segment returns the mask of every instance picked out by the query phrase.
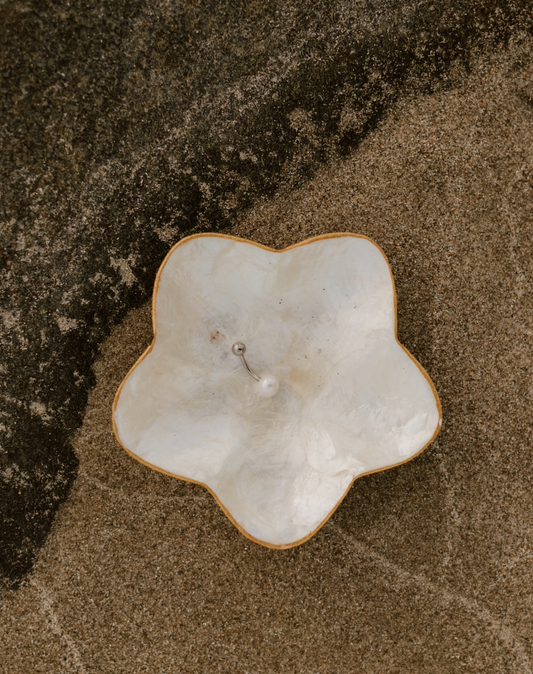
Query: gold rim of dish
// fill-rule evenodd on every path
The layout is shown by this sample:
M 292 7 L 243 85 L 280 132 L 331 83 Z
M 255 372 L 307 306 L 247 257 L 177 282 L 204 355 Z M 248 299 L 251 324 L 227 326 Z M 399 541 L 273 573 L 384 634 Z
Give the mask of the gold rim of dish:
M 432 381 L 424 368 L 398 339 L 397 332 L 397 303 L 395 283 L 391 267 L 386 255 L 378 244 L 370 238 L 364 235 L 345 232 L 336 232 L 312 237 L 282 249 L 277 249 L 249 240 L 225 234 L 211 233 L 196 234 L 184 238 L 175 244 L 166 255 L 159 269 L 155 279 L 152 300 L 152 324 L 154 336 L 151 343 L 130 369 L 120 385 L 115 395 L 112 408 L 112 422 L 114 434 L 118 442 L 127 453 L 140 463 L 156 471 L 174 478 L 202 486 L 211 494 L 226 516 L 245 537 L 254 542 L 270 549 L 290 549 L 303 544 L 315 535 L 333 515 L 344 499 L 356 480 L 368 475 L 387 470 L 407 463 L 421 454 L 435 439 L 441 430 L 442 422 L 442 408 L 438 394 Z M 320 523 L 317 527 L 304 537 L 292 543 L 276 545 L 262 541 L 249 534 L 235 519 L 220 500 L 214 491 L 202 482 L 174 474 L 145 461 L 123 445 L 119 436 L 115 421 L 115 412 L 122 389 L 126 381 L 133 371 L 149 354 L 152 350 L 157 337 L 156 328 L 156 300 L 161 274 L 168 260 L 177 248 L 195 239 L 211 237 L 227 239 L 256 246 L 267 251 L 280 254 L 298 247 L 326 239 L 348 237 L 364 239 L 376 246 L 383 256 L 387 263 L 392 283 L 394 304 L 394 331 L 396 341 L 406 354 L 413 361 L 430 385 L 434 395 L 439 415 L 439 420 L 432 438 L 417 453 L 405 460 L 357 475 L 352 481 L 334 507 Z

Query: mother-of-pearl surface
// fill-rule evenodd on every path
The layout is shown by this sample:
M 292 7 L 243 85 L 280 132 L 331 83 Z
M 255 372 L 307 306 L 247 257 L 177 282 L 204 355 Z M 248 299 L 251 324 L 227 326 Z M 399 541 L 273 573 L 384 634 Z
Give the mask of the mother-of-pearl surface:
M 176 476 L 206 484 L 243 532 L 267 545 L 288 547 L 308 537 L 326 520 L 357 476 L 404 462 L 421 451 L 435 436 L 440 425 L 440 406 L 434 388 L 422 368 L 397 341 L 395 297 L 390 268 L 381 250 L 367 238 L 348 235 L 316 239 L 278 253 L 234 238 L 210 235 L 192 237 L 179 243 L 167 257 L 160 272 L 154 301 L 156 338 L 152 346 L 127 377 L 118 392 L 114 412 L 115 431 L 122 445 L 142 461 Z M 230 349 L 235 342 L 245 342 L 249 365 L 258 373 L 269 372 L 280 381 L 279 391 L 273 397 L 263 397 Z

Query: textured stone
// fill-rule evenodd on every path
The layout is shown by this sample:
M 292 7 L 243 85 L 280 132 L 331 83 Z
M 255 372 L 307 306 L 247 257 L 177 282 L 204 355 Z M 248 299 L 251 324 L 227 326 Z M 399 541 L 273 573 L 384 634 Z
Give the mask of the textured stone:
M 71 433 L 79 426 L 94 377 L 90 369 L 101 342 L 128 311 L 148 298 L 156 269 L 170 245 L 186 233 L 227 227 L 248 207 L 282 187 L 300 185 L 321 163 L 352 151 L 396 100 L 410 93 L 425 94 L 461 81 L 476 49 L 499 49 L 513 35 L 530 30 L 530 3 L 497 1 L 356 3 L 261 2 L 185 3 L 126 1 L 53 2 L 37 0 L 1 4 L 0 88 L 2 215 L 0 259 L 2 323 L 1 530 L 0 566 L 8 583 L 16 582 L 28 571 L 75 476 L 78 464 L 70 444 Z
M 0 605 L 1 671 L 10 674 L 62 671 L 137 674 L 146 672 L 348 674 L 388 674 L 527 673 L 533 670 L 531 619 L 533 611 L 532 391 L 533 273 L 533 111 L 528 97 L 532 81 L 533 45 L 526 40 L 475 61 L 463 86 L 400 102 L 349 158 L 326 166 L 301 188 L 261 202 L 228 231 L 279 249 L 319 233 L 347 230 L 368 236 L 381 244 L 394 271 L 397 290 L 399 337 L 433 377 L 443 405 L 444 424 L 438 439 L 419 457 L 400 467 L 358 479 L 337 511 L 310 542 L 288 551 L 269 550 L 249 542 L 228 521 L 205 489 L 156 473 L 130 458 L 115 441 L 109 418 L 117 386 L 153 338 L 149 304 L 130 313 L 102 345 L 83 425 L 73 440 L 81 467 L 32 573 L 17 591 L 6 592 Z

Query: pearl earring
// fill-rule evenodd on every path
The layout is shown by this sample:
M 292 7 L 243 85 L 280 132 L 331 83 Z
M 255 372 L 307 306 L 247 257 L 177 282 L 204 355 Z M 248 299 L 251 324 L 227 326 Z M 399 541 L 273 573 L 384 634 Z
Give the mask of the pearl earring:
M 276 394 L 279 389 L 279 382 L 277 378 L 270 374 L 266 374 L 261 377 L 254 372 L 249 366 L 244 356 L 246 349 L 245 343 L 238 342 L 232 345 L 232 353 L 239 357 L 244 368 L 258 383 L 258 393 L 265 397 L 270 397 Z

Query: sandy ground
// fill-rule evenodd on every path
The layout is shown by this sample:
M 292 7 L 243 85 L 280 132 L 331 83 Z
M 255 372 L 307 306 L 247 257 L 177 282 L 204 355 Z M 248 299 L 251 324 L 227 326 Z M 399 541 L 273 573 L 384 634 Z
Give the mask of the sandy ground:
M 113 437 L 110 414 L 113 396 L 124 375 L 151 340 L 150 307 L 131 313 L 104 345 L 96 368 L 97 382 L 75 444 L 80 461 L 79 475 L 33 572 L 18 592 L 6 593 L 0 606 L 1 673 L 12 674 L 36 672 L 118 673 L 181 672 L 341 674 L 360 673 L 532 672 L 533 649 L 531 625 L 533 602 L 533 460 L 531 455 L 533 211 L 533 77 L 531 44 L 516 44 L 502 55 L 481 59 L 460 88 L 400 104 L 351 157 L 329 166 L 298 190 L 260 204 L 230 232 L 278 248 L 327 231 L 355 231 L 376 240 L 390 260 L 397 284 L 400 339 L 430 373 L 442 400 L 444 420 L 441 435 L 422 455 L 406 465 L 358 480 L 337 512 L 311 542 L 290 551 L 268 550 L 250 542 L 233 527 L 204 489 L 155 473 L 127 456 Z

